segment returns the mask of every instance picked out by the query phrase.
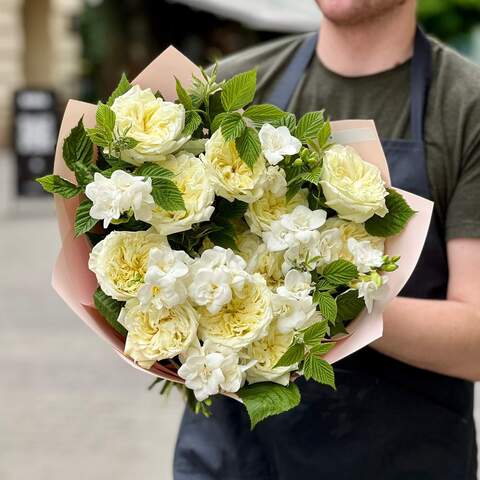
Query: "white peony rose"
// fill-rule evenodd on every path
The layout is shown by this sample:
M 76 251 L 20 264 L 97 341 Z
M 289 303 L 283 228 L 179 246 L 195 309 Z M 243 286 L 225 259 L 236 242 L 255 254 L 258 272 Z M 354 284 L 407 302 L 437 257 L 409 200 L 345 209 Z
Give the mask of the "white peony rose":
M 199 336 L 204 341 L 209 339 L 219 344 L 238 350 L 265 335 L 272 317 L 271 293 L 264 280 L 260 275 L 248 275 L 242 291 L 232 291 L 232 300 L 221 309 L 218 313 L 212 314 L 204 307 L 197 307 L 200 319 Z
M 245 358 L 254 363 L 247 371 L 247 379 L 250 384 L 266 381 L 270 381 L 284 385 L 288 385 L 290 378 L 290 372 L 298 368 L 297 364 L 285 367 L 275 367 L 276 364 L 287 350 L 292 343 L 294 336 L 294 332 L 282 333 L 279 332 L 275 321 L 271 324 L 266 336 L 261 339 L 254 342 L 244 350 L 243 355 Z
M 172 250 L 168 245 L 157 247 L 150 250 L 148 265 L 144 280 L 144 284 L 139 290 L 137 295 L 142 305 L 146 305 L 151 301 L 157 308 L 168 307 L 172 307 L 184 302 L 187 297 L 186 279 L 189 272 L 189 266 L 193 261 L 185 252 Z
M 118 321 L 128 330 L 124 353 L 144 368 L 150 368 L 157 361 L 175 357 L 185 351 L 196 337 L 198 321 L 198 315 L 191 305 L 187 302 L 172 308 L 158 308 L 152 303 L 143 307 L 136 298 L 128 301 L 119 316 Z
M 365 222 L 375 214 L 382 217 L 388 212 L 385 202 L 387 192 L 379 170 L 376 166 L 364 161 L 352 147 L 339 145 L 334 145 L 326 151 L 323 160 L 322 174 L 320 183 L 328 206 L 336 211 L 339 217 L 348 220 L 359 223 Z
M 199 159 L 188 153 L 183 152 L 175 156 L 171 156 L 161 165 L 175 173 L 173 180 L 182 194 L 186 209 L 187 210 L 167 211 L 158 206 L 154 206 L 152 218 L 150 222 L 159 233 L 166 235 L 188 230 L 195 224 L 209 220 L 214 210 L 213 203 L 215 194 L 213 187 L 209 179 L 203 164 Z
M 358 271 L 361 273 L 367 273 L 373 268 L 379 268 L 383 263 L 383 251 L 373 248 L 371 244 L 368 240 L 358 241 L 354 238 L 348 238 L 347 244 L 353 258 L 353 262 L 357 267 Z
M 122 214 L 132 211 L 136 220 L 149 222 L 152 216 L 152 210 L 155 204 L 154 200 L 151 194 L 152 190 L 152 186 L 151 179 L 140 176 L 134 176 L 122 170 L 117 170 L 112 173 L 110 178 L 105 177 L 97 171 L 94 175 L 94 181 L 87 185 L 85 191 L 86 196 L 91 200 L 93 204 L 89 212 L 91 217 L 95 219 L 102 220 L 105 229 L 114 220 L 118 220 Z
M 210 178 L 214 186 L 216 194 L 230 201 L 237 199 L 250 204 L 260 198 L 263 194 L 263 189 L 266 178 L 266 168 L 265 161 L 262 154 L 255 163 L 252 169 L 241 160 L 235 145 L 235 141 L 226 141 L 223 137 L 219 128 L 207 142 L 205 146 L 205 154 L 200 156 L 205 165 Z
M 202 401 L 213 395 L 223 392 L 237 392 L 243 384 L 245 379 L 244 367 L 239 365 L 239 360 L 238 355 L 234 350 L 214 343 L 208 340 L 201 347 L 197 339 L 181 357 L 182 364 L 178 371 L 178 375 L 185 380 L 185 386 L 193 391 L 197 400 Z
M 285 155 L 296 155 L 300 150 L 302 145 L 300 140 L 290 134 L 289 130 L 286 126 L 274 127 L 270 124 L 266 123 L 260 128 L 259 135 L 263 154 L 267 160 L 272 165 L 276 165 L 283 160 Z
M 253 233 L 261 236 L 264 231 L 270 230 L 271 224 L 275 221 L 279 220 L 282 215 L 290 213 L 299 205 L 308 206 L 308 191 L 302 188 L 288 203 L 286 198 L 287 186 L 284 170 L 277 167 L 269 167 L 267 170 L 267 179 L 264 190 L 264 195 L 259 199 L 249 205 L 245 215 L 245 219 Z
M 316 307 L 311 296 L 306 296 L 300 299 L 296 299 L 292 294 L 284 295 L 278 293 L 273 295 L 273 299 L 272 301 L 274 317 L 277 322 L 277 328 L 280 333 L 287 333 L 296 330 L 300 330 L 308 327 L 315 319 Z
M 380 275 L 375 272 L 367 276 L 362 276 L 355 286 L 358 292 L 358 298 L 363 298 L 368 312 L 372 312 L 374 301 L 384 299 L 388 292 L 388 277 L 384 275 Z
M 129 232 L 115 231 L 110 233 L 107 237 L 93 247 L 90 256 L 88 265 L 90 270 L 95 273 L 98 283 L 105 294 L 117 300 L 124 301 L 136 297 L 138 291 L 143 284 L 145 275 L 147 271 L 150 251 L 154 248 L 160 248 L 168 243 L 165 237 L 149 231 Z
M 116 114 L 115 128 L 121 134 L 125 133 L 140 143 L 132 149 L 123 152 L 122 159 L 135 165 L 140 165 L 145 162 L 158 162 L 164 160 L 165 155 L 177 151 L 188 141 L 190 137 L 181 135 L 185 125 L 185 111 L 183 105 L 165 101 L 160 98 L 156 98 L 151 89 L 143 90 L 136 84 L 124 94 L 116 98 L 111 108 Z

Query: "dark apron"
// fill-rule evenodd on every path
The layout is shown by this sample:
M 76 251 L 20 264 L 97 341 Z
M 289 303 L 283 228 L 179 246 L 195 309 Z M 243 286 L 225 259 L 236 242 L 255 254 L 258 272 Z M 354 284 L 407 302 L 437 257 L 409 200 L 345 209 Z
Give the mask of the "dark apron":
M 477 459 L 473 407 L 473 383 L 437 374 L 413 367 L 383 355 L 367 347 L 335 364 L 337 390 L 333 391 L 314 382 L 298 381 L 302 394 L 302 404 L 292 411 L 265 420 L 251 433 L 243 405 L 225 397 L 214 398 L 212 417 L 208 418 L 185 411 L 176 447 L 174 466 L 175 480 L 281 480 L 325 478 L 340 480 L 370 480 L 376 478 L 384 480 L 476 480 Z M 418 28 L 411 66 L 411 140 L 382 140 L 390 171 L 393 185 L 428 198 L 432 198 L 427 173 L 423 140 L 423 121 L 430 77 L 431 47 L 425 35 Z M 419 263 L 401 295 L 418 298 L 445 299 L 448 281 L 448 269 L 445 243 L 440 220 L 435 213 Z M 287 109 L 294 92 L 298 88 L 305 69 L 314 55 L 317 37 L 313 35 L 306 38 L 279 79 L 268 102 Z

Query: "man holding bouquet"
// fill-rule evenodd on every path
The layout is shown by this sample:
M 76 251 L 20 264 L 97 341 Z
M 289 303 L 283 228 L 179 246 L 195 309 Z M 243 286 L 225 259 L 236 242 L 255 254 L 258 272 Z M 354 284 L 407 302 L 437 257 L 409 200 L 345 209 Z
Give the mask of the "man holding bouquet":
M 379 341 L 334 365 L 339 385 L 335 392 L 314 382 L 298 381 L 304 399 L 298 409 L 265 420 L 252 431 L 242 405 L 225 397 L 214 400 L 212 417 L 208 419 L 186 412 L 179 435 L 175 461 L 175 480 L 305 479 L 334 474 L 336 479 L 448 479 L 471 480 L 476 478 L 476 446 L 473 413 L 473 382 L 480 379 L 480 156 L 480 69 L 422 32 L 415 23 L 416 0 L 316 0 L 324 16 L 319 33 L 283 38 L 236 55 L 219 64 L 221 78 L 258 66 L 258 103 L 271 103 L 298 114 L 325 107 L 331 119 L 374 118 L 388 161 L 393 185 L 435 201 L 435 212 L 423 252 L 415 271 L 400 296 L 385 311 L 384 335 Z

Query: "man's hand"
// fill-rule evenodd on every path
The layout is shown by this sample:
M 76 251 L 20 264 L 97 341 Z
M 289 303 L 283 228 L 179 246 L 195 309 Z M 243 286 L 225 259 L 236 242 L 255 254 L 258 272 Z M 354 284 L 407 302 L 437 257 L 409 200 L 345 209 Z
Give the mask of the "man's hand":
M 372 347 L 380 352 L 411 365 L 443 374 L 480 382 L 480 239 L 460 238 L 448 241 L 447 247 L 449 270 L 449 279 L 447 300 L 428 300 L 398 297 L 387 308 L 384 315 L 384 334 L 382 338 L 373 343 Z

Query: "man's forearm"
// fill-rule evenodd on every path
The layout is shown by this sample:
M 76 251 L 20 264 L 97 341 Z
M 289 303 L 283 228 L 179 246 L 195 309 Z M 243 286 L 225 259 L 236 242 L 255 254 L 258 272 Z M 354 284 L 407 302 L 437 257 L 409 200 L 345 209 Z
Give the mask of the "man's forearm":
M 447 375 L 463 378 L 474 381 L 480 380 L 480 312 L 478 307 L 452 300 L 428 300 L 398 297 L 389 305 L 384 314 L 384 334 L 382 338 L 373 343 L 372 347 L 380 352 L 411 365 Z

